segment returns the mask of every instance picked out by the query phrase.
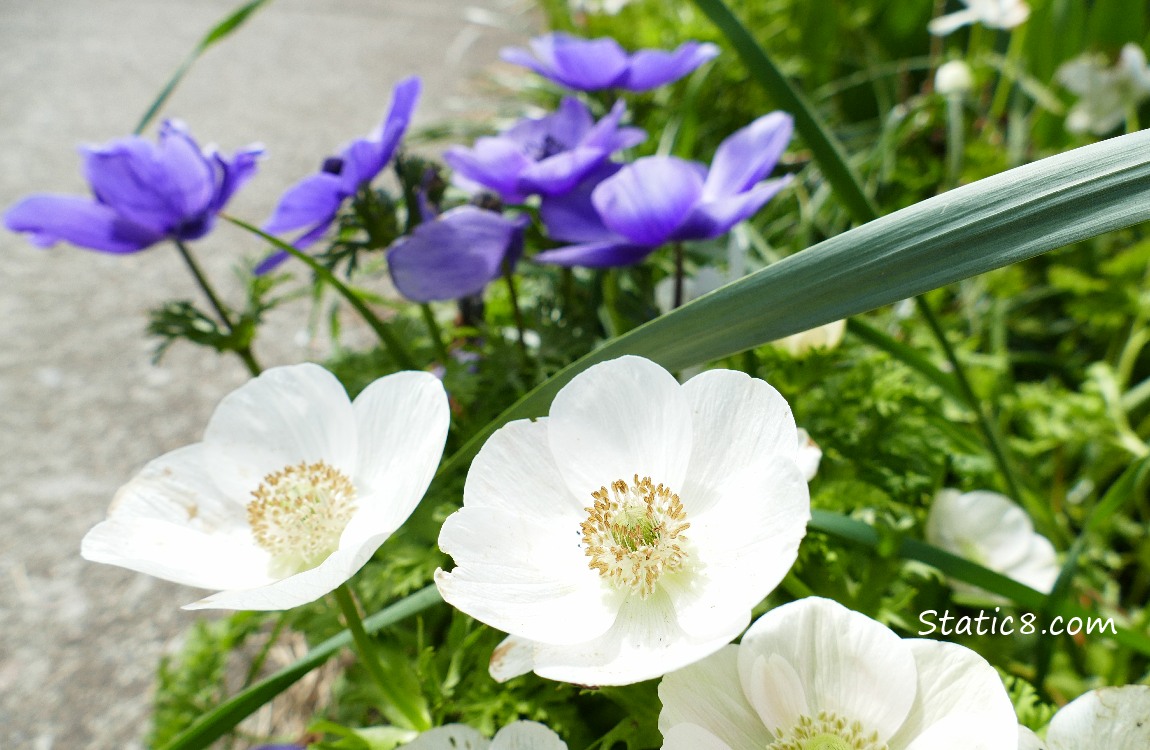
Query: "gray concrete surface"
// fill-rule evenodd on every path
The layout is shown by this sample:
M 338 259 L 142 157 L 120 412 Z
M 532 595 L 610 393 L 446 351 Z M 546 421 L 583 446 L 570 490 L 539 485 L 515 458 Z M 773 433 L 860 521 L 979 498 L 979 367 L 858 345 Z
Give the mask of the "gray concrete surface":
M 218 399 L 246 379 L 237 362 L 178 344 L 158 367 L 150 364 L 150 343 L 143 334 L 147 311 L 165 300 L 198 295 L 171 248 L 162 245 L 131 257 L 111 257 L 62 245 L 44 252 L 0 229 L 0 750 L 32 750 L 139 747 L 147 729 L 152 676 L 158 656 L 175 646 L 182 631 L 196 616 L 178 609 L 200 593 L 79 558 L 79 540 L 103 515 L 114 490 L 151 458 L 197 439 Z M 314 169 L 325 154 L 375 126 L 386 107 L 392 83 L 413 72 L 424 76 L 425 89 L 416 124 L 429 124 L 473 109 L 475 93 L 466 80 L 494 60 L 500 45 L 521 40 L 527 24 L 523 0 L 278 0 L 202 59 L 165 111 L 188 122 L 195 137 L 228 150 L 261 140 L 270 153 L 259 175 L 231 206 L 235 214 L 258 222 L 267 215 L 282 188 Z M 0 209 L 28 192 L 86 192 L 75 146 L 124 136 L 199 37 L 237 4 L 239 0 L 0 0 Z M 229 270 L 238 257 L 259 251 L 259 245 L 226 225 L 196 246 L 203 264 L 233 300 L 238 292 Z M 277 317 L 256 350 L 266 365 L 295 362 L 318 354 L 292 341 L 307 315 L 302 305 Z M 471 21 L 503 18 L 511 31 Z

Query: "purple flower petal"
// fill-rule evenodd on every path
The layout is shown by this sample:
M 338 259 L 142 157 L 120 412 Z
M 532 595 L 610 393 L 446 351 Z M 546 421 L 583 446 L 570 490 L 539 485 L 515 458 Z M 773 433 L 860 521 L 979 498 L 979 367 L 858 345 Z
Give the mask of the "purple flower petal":
M 421 224 L 409 235 L 396 241 L 386 255 L 395 287 L 406 298 L 420 302 L 455 299 L 481 292 L 488 282 L 502 275 L 505 264 L 514 263 L 521 252 L 524 222 L 509 220 L 497 213 L 470 206 L 463 206 L 447 211 L 435 220 Z
M 590 40 L 585 40 L 562 33 L 554 33 L 530 40 L 534 57 L 520 48 L 509 48 L 502 51 L 501 57 L 506 61 L 525 66 L 556 82 L 577 90 L 590 91 L 617 86 L 627 73 L 628 55 L 615 40 L 607 37 Z
M 197 207 L 199 211 L 206 210 L 211 195 L 212 177 L 210 168 L 198 150 L 185 160 L 178 145 L 168 147 L 168 159 L 163 159 L 157 146 L 142 138 L 133 136 L 104 145 L 81 149 L 85 157 L 85 175 L 97 199 L 113 208 L 117 213 L 129 221 L 163 234 L 172 232 L 188 215 L 184 208 L 188 202 L 179 193 L 176 176 L 167 174 L 168 165 L 182 166 L 192 172 L 191 181 L 198 183 L 204 189 L 195 191 L 200 199 L 207 195 L 207 201 Z M 183 182 L 189 181 L 189 176 L 185 174 Z
M 163 176 L 152 188 L 163 193 L 166 184 L 169 199 L 180 217 L 195 217 L 211 208 L 216 192 L 216 182 L 212 164 L 190 135 L 182 122 L 167 119 L 162 123 L 159 135 L 158 147 L 159 167 Z
M 700 196 L 703 183 L 699 165 L 673 157 L 644 157 L 623 168 L 614 176 L 604 181 L 593 191 L 592 202 L 607 227 L 637 245 L 654 246 L 662 244 L 672 237 Z
M 478 139 L 472 149 L 453 147 L 446 150 L 443 156 L 444 160 L 459 176 L 497 192 L 505 202 L 521 202 L 524 197 L 519 191 L 518 175 L 533 163 L 514 142 L 498 137 L 485 137 Z
M 593 169 L 584 180 L 572 190 L 562 195 L 543 197 L 540 208 L 540 217 L 546 227 L 550 237 L 559 241 L 585 243 L 621 239 L 605 226 L 592 202 L 592 194 L 601 182 L 621 170 L 621 164 L 606 162 Z
M 640 128 L 627 128 L 619 129 L 619 124 L 625 112 L 625 103 L 620 100 L 615 103 L 610 112 L 591 128 L 580 142 L 581 146 L 603 149 L 609 153 L 622 149 L 631 147 L 646 140 L 648 134 Z
M 790 175 L 782 178 L 762 182 L 746 191 L 730 197 L 721 198 L 713 201 L 698 203 L 689 214 L 686 220 L 675 233 L 673 240 L 697 240 L 714 238 L 726 233 L 736 224 L 751 216 L 790 182 Z
M 399 143 L 409 126 L 421 92 L 421 79 L 415 75 L 401 81 L 394 87 L 389 111 L 379 131 L 380 155 L 382 161 L 376 175 L 392 157 Z
M 217 153 L 211 155 L 217 169 L 217 191 L 211 207 L 213 212 L 219 212 L 224 208 L 235 192 L 254 176 L 258 166 L 258 159 L 264 155 L 264 148 L 258 144 L 254 144 L 237 151 L 229 161 Z
M 281 198 L 271 217 L 264 225 L 263 230 L 271 234 L 277 234 L 306 227 L 313 229 L 320 226 L 326 228 L 334 219 L 345 196 L 340 177 L 326 172 L 321 172 L 307 177 L 290 187 Z
M 575 266 L 595 268 L 607 268 L 634 264 L 642 260 L 653 251 L 654 247 L 634 245 L 624 240 L 604 241 L 570 246 L 542 252 L 535 255 L 533 259 L 537 262 L 563 266 Z
M 607 159 L 610 152 L 591 148 L 577 148 L 547 158 L 526 167 L 520 174 L 518 182 L 519 192 L 526 193 L 537 193 L 545 196 L 565 194 L 575 188 L 593 168 Z
M 637 92 L 646 91 L 680 79 L 719 54 L 719 47 L 710 43 L 686 42 L 673 51 L 655 50 L 640 50 L 633 54 L 627 76 L 619 85 L 626 90 Z
M 28 233 L 31 241 L 38 246 L 47 247 L 59 241 L 65 241 L 78 246 L 109 253 L 134 253 L 164 239 L 165 234 L 133 223 L 123 218 L 107 205 L 77 196 L 33 195 L 22 200 L 5 212 L 4 225 L 12 231 Z
M 782 112 L 773 112 L 759 118 L 731 135 L 722 142 L 716 152 L 703 189 L 704 199 L 709 200 L 731 196 L 747 189 L 770 174 L 787 145 L 793 132 L 793 119 L 789 114 Z

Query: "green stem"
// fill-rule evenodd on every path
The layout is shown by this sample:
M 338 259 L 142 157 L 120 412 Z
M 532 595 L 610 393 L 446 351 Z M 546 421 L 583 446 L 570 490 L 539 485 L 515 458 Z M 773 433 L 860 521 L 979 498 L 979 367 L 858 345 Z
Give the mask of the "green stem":
M 411 728 L 422 732 L 431 728 L 430 719 L 415 701 L 394 686 L 387 678 L 364 626 L 363 621 L 348 585 L 344 583 L 335 589 L 333 593 L 341 610 L 356 647 L 360 661 L 367 670 L 385 698 L 394 705 L 409 723 Z
M 517 341 L 519 350 L 525 365 L 529 364 L 529 357 L 525 341 L 525 321 L 520 306 L 512 272 L 510 268 L 505 268 L 503 276 L 507 286 L 514 319 L 517 331 Z
M 224 219 L 243 229 L 256 235 L 309 266 L 316 275 L 329 284 L 360 314 L 378 336 L 384 347 L 395 361 L 404 369 L 412 370 L 417 368 L 414 359 L 401 340 L 388 325 L 371 310 L 356 293 L 343 283 L 329 270 L 309 255 L 252 225 L 244 221 L 221 213 Z
M 673 305 L 673 310 L 681 307 L 684 301 L 684 251 L 682 242 L 676 242 L 673 247 L 675 270 Z
M 266 661 L 271 649 L 275 644 L 286 625 L 291 613 L 291 610 L 280 613 L 266 641 L 252 662 L 247 673 L 244 683 L 245 688 L 249 686 L 258 675 Z
M 960 181 L 964 152 L 964 135 L 963 94 L 949 94 L 946 98 L 947 126 L 947 183 L 950 188 L 957 187 Z
M 953 372 L 954 378 L 968 406 L 974 413 L 986 443 L 1005 483 L 1008 494 L 1026 507 L 1048 536 L 1058 535 L 1058 528 L 1052 512 L 1046 504 L 1033 502 L 1028 492 L 1024 494 L 1019 483 L 1005 442 L 993 420 L 987 413 L 980 398 L 976 395 L 954 349 L 945 335 L 940 323 L 928 304 L 922 297 L 915 297 L 917 308 L 938 342 Z
M 420 307 L 423 319 L 425 323 L 434 348 L 437 356 L 442 363 L 446 364 L 449 358 L 449 354 L 443 341 L 441 329 L 436 320 L 433 311 L 428 303 L 421 303 Z
M 1004 65 L 1001 70 L 997 81 L 989 115 L 989 119 L 991 123 L 997 122 L 1005 113 L 1009 100 L 1010 95 L 1014 88 L 1014 77 L 1007 72 L 1016 69 L 1022 70 L 1022 66 L 1016 64 L 1022 58 L 1028 25 L 1023 24 L 1012 31 Z
M 229 334 L 234 334 L 236 329 L 231 317 L 215 292 L 213 287 L 187 247 L 181 240 L 173 239 L 174 244 L 178 250 L 181 257 L 198 285 L 205 295 Z M 262 372 L 262 368 L 255 358 L 250 346 L 245 344 L 241 347 L 232 349 L 241 359 L 253 377 L 257 376 Z

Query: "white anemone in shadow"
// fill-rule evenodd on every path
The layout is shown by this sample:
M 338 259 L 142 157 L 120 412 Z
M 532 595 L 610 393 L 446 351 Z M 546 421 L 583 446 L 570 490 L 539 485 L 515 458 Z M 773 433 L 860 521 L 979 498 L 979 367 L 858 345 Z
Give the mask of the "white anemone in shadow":
M 666 676 L 658 688 L 663 707 L 658 721 L 667 750 L 1017 750 L 1017 720 L 1010 700 L 994 668 L 979 655 L 963 646 L 930 640 L 902 639 L 882 624 L 830 600 L 812 597 L 779 607 L 762 616 L 747 632 L 739 645 L 731 645 L 703 661 Z
M 796 460 L 800 442 L 788 404 L 770 385 L 739 372 L 711 369 L 680 385 L 665 369 L 643 358 L 630 356 L 594 365 L 567 384 L 554 399 L 548 418 L 510 422 L 490 438 L 473 462 L 466 481 L 463 507 L 444 522 L 439 542 L 457 565 L 451 572 L 437 571 L 435 580 L 445 600 L 471 616 L 511 635 L 493 654 L 491 671 L 500 681 L 531 671 L 547 678 L 587 685 L 627 684 L 653 678 L 711 654 L 746 628 L 752 608 L 774 589 L 793 564 L 810 515 L 807 484 Z
M 407 518 L 425 493 L 442 454 L 450 417 L 446 395 L 439 381 L 427 372 L 401 372 L 376 380 L 351 403 L 339 380 L 317 364 L 272 368 L 225 397 L 215 410 L 201 442 L 170 452 L 152 461 L 116 494 L 106 519 L 85 535 L 80 552 L 86 559 L 120 566 L 181 584 L 219 591 L 184 608 L 282 610 L 315 600 L 348 580 Z
M 978 23 L 990 28 L 1003 29 L 1011 29 L 1026 21 L 1029 16 L 1030 8 L 1023 0 L 961 0 L 967 7 L 961 10 L 933 19 L 928 25 L 929 32 L 939 37 L 952 33 L 963 26 Z
M 1144 750 L 1150 747 L 1150 685 L 1128 685 L 1119 687 L 1104 687 L 1087 692 L 1058 711 L 1049 723 L 1044 741 L 1028 730 L 1021 728 L 1018 750 L 1092 750 L 1099 747 L 1108 750 Z
M 400 750 L 567 750 L 567 746 L 555 732 L 540 723 L 528 721 L 517 721 L 502 728 L 489 740 L 472 727 L 460 724 L 445 725 L 423 733 L 410 743 L 402 746 Z
M 943 489 L 937 495 L 928 514 L 925 535 L 929 543 L 1011 578 L 1043 593 L 1050 592 L 1060 572 L 1054 547 L 1048 539 L 1036 533 L 1030 518 L 1019 506 L 1003 495 L 988 491 L 960 492 L 954 489 Z M 959 582 L 954 582 L 956 590 L 997 601 L 1001 598 Z

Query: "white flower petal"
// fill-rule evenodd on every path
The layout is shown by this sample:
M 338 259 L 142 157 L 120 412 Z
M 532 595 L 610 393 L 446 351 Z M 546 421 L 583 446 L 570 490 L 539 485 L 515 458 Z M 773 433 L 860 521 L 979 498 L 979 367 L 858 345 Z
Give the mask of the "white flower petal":
M 614 622 L 623 595 L 605 585 L 597 572 L 589 568 L 580 544 L 578 525 L 558 526 L 496 508 L 466 506 L 447 518 L 440 532 L 439 547 L 453 558 L 457 567 L 449 573 L 436 571 L 436 583 L 445 601 L 488 625 L 526 638 L 560 644 L 580 643 L 604 633 Z
M 491 741 L 486 738 L 477 730 L 469 726 L 461 724 L 448 724 L 422 733 L 409 743 L 402 745 L 402 750 L 488 750 L 492 745 Z
M 704 637 L 749 611 L 776 587 L 793 565 L 810 516 L 808 487 L 796 464 L 788 457 L 778 456 L 730 474 L 714 492 L 722 498 L 702 513 L 688 516 L 691 526 L 687 531 L 689 560 L 683 571 L 665 574 L 661 582 L 672 598 L 681 628 L 695 636 Z
M 507 423 L 490 437 L 473 460 L 467 475 L 464 491 L 464 505 L 468 507 L 498 507 L 510 512 L 517 512 L 558 525 L 571 523 L 575 529 L 587 518 L 586 508 L 594 502 L 590 496 L 576 497 L 568 487 L 551 451 L 548 436 L 548 419 L 542 418 L 536 421 L 522 420 Z
M 927 519 L 926 536 L 929 542 L 955 554 L 972 559 L 994 570 L 1004 573 L 1024 559 L 1034 532 L 1032 523 L 1024 511 L 1006 496 L 986 490 L 962 493 L 952 489 L 944 489 L 937 494 Z
M 567 750 L 567 746 L 557 734 L 549 728 L 537 722 L 523 721 L 516 721 L 499 730 L 492 739 L 490 750 Z
M 386 490 L 391 499 L 388 504 L 399 517 L 393 527 L 398 527 L 422 497 L 440 461 L 450 422 L 450 410 L 446 394 L 440 381 L 428 372 L 405 371 L 379 378 L 367 387 L 354 401 L 353 408 L 359 438 L 357 464 L 352 478 L 360 492 L 375 493 Z
M 552 451 L 573 494 L 590 505 L 591 493 L 620 479 L 631 483 L 634 476 L 648 477 L 677 491 L 682 487 L 691 450 L 691 421 L 690 410 L 677 382 L 665 369 L 641 357 L 626 356 L 595 365 L 578 375 L 557 394 L 551 406 L 548 432 Z
M 775 656 L 790 664 L 802 687 L 812 716 L 824 711 L 848 720 L 858 720 L 884 742 L 895 733 L 910 711 L 915 691 L 915 661 L 908 647 L 886 627 L 831 600 L 812 597 L 778 607 L 760 618 L 743 637 L 739 655 L 740 676 L 745 693 L 768 729 L 789 729 L 800 719 L 795 710 L 802 709 L 792 700 L 780 705 L 773 698 L 795 690 L 793 675 L 780 684 L 776 675 L 790 675 L 769 662 Z M 772 682 L 757 682 L 765 677 Z
M 1108 750 L 1144 750 L 1150 746 L 1150 685 L 1129 685 L 1120 687 L 1105 687 L 1088 692 L 1064 707 L 1053 717 L 1047 730 L 1047 743 L 1050 750 L 1080 750 L 1084 748 L 1104 748 Z
M 710 507 L 719 497 L 715 492 L 729 477 L 774 455 L 794 456 L 798 446 L 797 431 L 789 405 L 775 389 L 765 382 L 736 371 L 712 370 L 696 376 L 682 386 L 682 391 L 690 405 L 692 430 L 690 463 L 686 481 L 678 491 L 690 518 Z
M 710 737 L 705 741 L 716 747 L 747 748 L 764 748 L 774 739 L 766 729 L 743 693 L 738 674 L 738 646 L 728 645 L 703 660 L 666 675 L 658 687 L 662 708 L 659 717 L 659 728 L 665 739 L 664 748 L 681 747 L 688 750 L 696 746 L 688 744 L 688 740 Z
M 1048 750 L 1046 746 L 1043 742 L 1034 732 L 1027 728 L 1019 725 L 1018 730 L 1018 750 Z
M 1056 551 L 1050 541 L 1041 535 L 1035 534 L 1031 537 L 1030 545 L 1024 558 L 1009 570 L 1008 575 L 1013 579 L 1044 593 L 1048 593 L 1052 590 L 1062 567 L 1058 564 Z
M 798 443 L 798 448 L 795 459 L 806 481 L 810 482 L 817 474 L 823 453 L 818 444 L 813 440 L 805 429 L 799 427 L 797 431 Z
M 615 624 L 602 636 L 584 643 L 566 646 L 557 646 L 535 643 L 534 672 L 545 678 L 585 685 L 624 685 L 654 678 L 687 665 L 713 653 L 738 635 L 749 616 L 749 611 L 742 624 L 734 623 L 727 632 L 705 640 L 691 638 L 678 627 L 673 607 L 665 593 L 657 591 L 645 600 L 633 595 L 622 606 Z
M 235 498 L 248 498 L 268 474 L 302 462 L 324 462 L 350 477 L 356 468 L 357 438 L 355 419 L 349 399 L 341 384 L 330 372 L 315 364 L 306 363 L 270 369 L 224 397 L 209 422 L 204 439 L 209 469 L 221 492 Z
M 243 506 L 220 494 L 204 468 L 203 444 L 194 444 L 166 454 L 152 461 L 134 478 L 119 490 L 109 510 L 108 519 L 92 528 L 81 543 L 81 555 L 88 560 L 116 565 L 185 585 L 211 589 L 255 586 L 268 582 L 266 553 L 252 543 Z
M 922 639 L 910 639 L 905 642 L 914 656 L 917 676 L 917 686 L 913 706 L 898 734 L 890 741 L 891 747 L 956 748 L 1015 750 L 1017 720 L 1011 701 L 996 671 L 981 656 L 967 648 L 954 644 Z M 939 742 L 949 737 L 944 745 Z
M 732 746 L 723 741 L 706 729 L 694 724 L 679 724 L 663 733 L 664 739 L 662 750 L 733 750 Z
M 535 645 L 532 641 L 516 636 L 508 636 L 494 650 L 490 659 L 489 672 L 494 680 L 501 683 L 519 676 L 532 672 L 534 667 L 534 655 Z
M 944 36 L 949 34 L 965 25 L 968 25 L 976 22 L 980 19 L 975 12 L 968 8 L 963 10 L 936 18 L 928 23 L 928 30 L 930 34 L 937 36 Z

